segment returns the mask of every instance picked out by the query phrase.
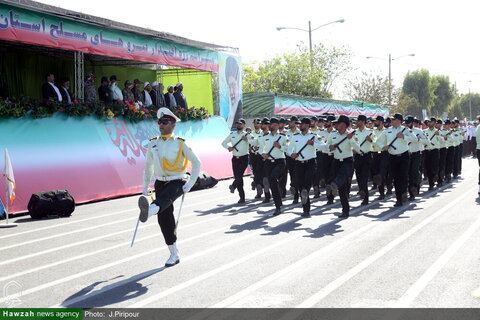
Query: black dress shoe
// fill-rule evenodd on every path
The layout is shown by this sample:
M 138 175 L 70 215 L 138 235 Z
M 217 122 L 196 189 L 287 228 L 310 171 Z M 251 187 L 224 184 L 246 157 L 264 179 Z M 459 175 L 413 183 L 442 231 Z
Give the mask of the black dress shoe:
M 411 195 L 413 196 L 411 196 L 407 199 L 410 201 L 414 201 L 415 200 L 415 196 Z
M 293 202 L 291 203 L 294 204 L 298 204 L 299 203 L 299 199 L 298 198 L 294 198 Z
M 369 201 L 367 200 L 363 200 L 361 204 L 363 206 L 370 204 L 369 203 Z
M 259 199 L 263 196 L 260 194 L 261 195 L 258 194 L 253 198 L 258 199 Z
M 273 212 L 273 216 L 276 216 L 281 214 L 282 213 L 280 208 L 276 208 L 274 214 Z
M 235 189 L 236 188 L 232 185 L 229 185 L 229 189 L 231 193 L 234 193 Z
M 334 203 L 334 201 L 330 199 L 327 201 L 327 205 L 330 205 Z
M 392 193 L 393 193 L 391 189 L 389 190 L 387 190 L 386 195 L 392 195 Z
M 394 205 L 394 207 L 399 207 L 403 206 L 403 203 L 401 202 L 396 202 Z
M 236 203 L 241 204 L 245 203 L 245 199 L 241 199 Z
M 338 218 L 345 219 L 349 217 L 349 213 L 343 212 L 342 213 L 339 217 L 338 215 Z
M 262 202 L 263 203 L 269 203 L 270 199 L 269 198 L 265 198 Z
M 306 218 L 310 218 L 311 216 L 309 212 L 304 212 L 301 216 L 301 217 Z
M 379 200 L 384 200 L 385 199 L 385 195 L 381 195 L 376 199 Z

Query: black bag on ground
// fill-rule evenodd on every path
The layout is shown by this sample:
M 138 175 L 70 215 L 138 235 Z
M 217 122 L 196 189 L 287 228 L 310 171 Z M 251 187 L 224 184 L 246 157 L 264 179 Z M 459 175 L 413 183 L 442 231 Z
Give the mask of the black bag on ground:
M 202 171 L 201 171 L 198 178 L 196 182 L 192 188 L 192 191 L 205 189 L 214 187 L 218 182 L 218 180 L 213 177 Z
M 75 203 L 74 199 L 67 190 L 51 190 L 32 194 L 29 202 L 27 207 L 31 218 L 36 219 L 46 217 L 49 215 L 57 215 L 61 217 L 67 217 L 71 215 L 75 208 Z

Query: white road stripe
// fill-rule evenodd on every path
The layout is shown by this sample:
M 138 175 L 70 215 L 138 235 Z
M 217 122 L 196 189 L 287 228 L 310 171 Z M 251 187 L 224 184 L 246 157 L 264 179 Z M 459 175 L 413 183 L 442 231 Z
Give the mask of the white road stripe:
M 297 308 L 311 308 L 327 296 L 363 270 L 397 246 L 421 229 L 462 201 L 466 197 L 472 195 L 469 193 L 464 193 L 464 194 L 418 224 L 377 251 L 377 252 L 361 262 L 340 277 L 328 284 L 316 293 L 297 306 Z
M 219 267 L 190 280 L 184 282 L 166 290 L 158 294 L 154 295 L 128 306 L 128 308 L 135 308 L 144 307 L 149 304 L 180 290 L 181 290 L 195 284 L 213 276 L 231 268 L 262 254 L 270 250 L 282 245 L 287 242 L 290 242 L 295 239 L 303 236 L 303 233 L 297 233 L 269 246 L 263 248 L 252 253 L 235 260 L 225 265 Z M 336 219 L 321 226 L 321 228 L 325 228 L 327 226 L 338 222 L 341 219 Z M 367 206 L 353 210 L 351 211 L 362 211 L 367 207 L 372 205 L 375 203 L 372 203 Z M 291 222 L 291 220 L 281 224 L 286 224 Z M 293 221 L 298 219 L 296 217 Z M 312 224 L 311 220 L 309 220 Z
M 154 254 L 165 248 L 166 246 L 165 246 L 151 250 L 135 255 L 130 256 L 124 259 L 114 261 L 110 263 L 104 264 L 94 268 L 91 268 L 82 272 L 79 272 L 66 277 L 49 282 L 26 290 L 22 290 L 22 296 L 37 292 L 51 287 L 60 284 L 103 270 L 120 265 L 127 262 L 134 261 L 140 258 Z M 199 235 L 191 238 L 188 241 L 194 240 L 218 231 L 225 230 L 225 226 L 212 231 L 205 233 Z M 252 237 L 260 234 L 265 231 L 260 229 L 258 232 L 251 232 L 245 236 Z M 297 217 L 282 224 L 284 224 L 298 220 L 298 217 Z M 233 239 L 229 242 L 225 242 L 226 245 L 231 242 L 234 243 L 238 240 Z M 181 240 L 177 242 L 181 244 L 187 241 L 187 240 Z M 0 298 L 0 303 L 4 302 L 6 298 Z
M 70 221 L 63 223 L 56 223 L 56 224 L 24 231 L 10 234 L 2 236 L 0 236 L 0 240 L 12 237 L 40 231 L 47 230 L 73 224 L 89 221 L 120 214 L 127 212 L 133 212 L 138 211 L 138 207 L 133 207 L 135 208 L 123 210 L 101 215 L 97 215 L 88 218 Z M 199 203 L 194 203 L 184 206 L 184 210 L 186 208 L 193 207 L 207 203 L 218 201 L 218 198 L 210 198 L 209 200 L 203 201 Z M 210 210 L 217 210 L 223 207 L 229 207 L 233 205 L 226 205 L 224 206 L 219 206 Z M 131 200 L 137 200 L 137 198 Z M 189 197 L 189 201 L 191 200 Z M 68 218 L 71 219 L 73 218 Z
M 405 308 L 409 307 L 416 298 L 424 289 L 429 283 L 438 273 L 449 261 L 453 256 L 461 247 L 480 227 L 480 218 L 478 218 L 453 244 L 430 266 L 424 273 L 404 294 L 396 303 L 394 307 L 397 308 Z
M 268 276 L 235 294 L 208 308 L 224 308 L 249 295 L 255 291 L 274 281 L 279 278 L 295 272 L 295 270 L 310 262 L 315 260 L 325 255 L 329 251 L 342 244 L 359 235 L 365 234 L 368 230 L 377 226 L 376 222 L 379 222 L 387 220 L 404 210 L 404 208 L 398 208 L 390 213 L 371 222 L 359 229 L 335 241 L 288 266 Z

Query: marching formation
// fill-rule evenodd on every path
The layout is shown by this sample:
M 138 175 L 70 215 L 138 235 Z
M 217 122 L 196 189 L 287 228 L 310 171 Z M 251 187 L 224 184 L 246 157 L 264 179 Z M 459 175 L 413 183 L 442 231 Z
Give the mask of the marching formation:
M 373 120 L 361 114 L 355 120 L 343 115 L 337 117 L 330 115 L 298 119 L 295 115 L 288 119 L 266 118 L 253 120 L 254 129 L 246 128 L 246 121 L 240 118 L 236 123 L 236 130 L 229 134 L 221 144 L 232 153 L 233 182 L 229 187 L 231 193 L 238 192 L 240 198 L 238 203 L 245 203 L 243 175 L 250 164 L 253 173 L 252 190 L 256 190 L 256 199 L 263 199 L 263 203 L 269 203 L 272 198 L 275 205 L 274 216 L 282 213 L 283 202 L 286 197 L 286 188 L 288 177 L 290 182 L 290 191 L 293 196 L 293 204 L 301 203 L 303 210 L 302 217 L 310 217 L 310 197 L 319 198 L 321 189 L 325 188 L 327 204 L 333 204 L 336 196 L 340 199 L 342 210 L 341 218 L 348 218 L 350 210 L 349 199 L 353 176 L 355 173 L 362 205 L 369 204 L 371 194 L 378 190 L 379 194 L 377 200 L 382 200 L 388 195 L 395 193 L 396 201 L 394 206 L 399 207 L 414 199 L 418 195 L 423 180 L 428 180 L 429 191 L 449 183 L 461 174 L 462 162 L 462 148 L 465 132 L 458 120 L 438 120 L 434 118 L 422 121 L 411 116 L 405 118 L 399 113 L 390 118 L 377 117 Z M 370 191 L 368 185 L 370 180 L 373 185 Z

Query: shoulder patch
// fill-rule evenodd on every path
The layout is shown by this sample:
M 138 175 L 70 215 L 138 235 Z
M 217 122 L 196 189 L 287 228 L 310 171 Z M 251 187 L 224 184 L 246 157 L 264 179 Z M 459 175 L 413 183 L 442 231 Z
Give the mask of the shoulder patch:
M 285 133 L 281 133 L 279 134 L 285 136 Z
M 181 137 L 177 137 L 177 139 L 179 139 L 183 141 L 185 141 L 185 138 Z
M 299 135 L 301 133 L 296 133 L 293 135 Z
M 156 140 L 160 137 L 157 136 L 155 137 L 153 137 L 148 140 L 150 141 Z

